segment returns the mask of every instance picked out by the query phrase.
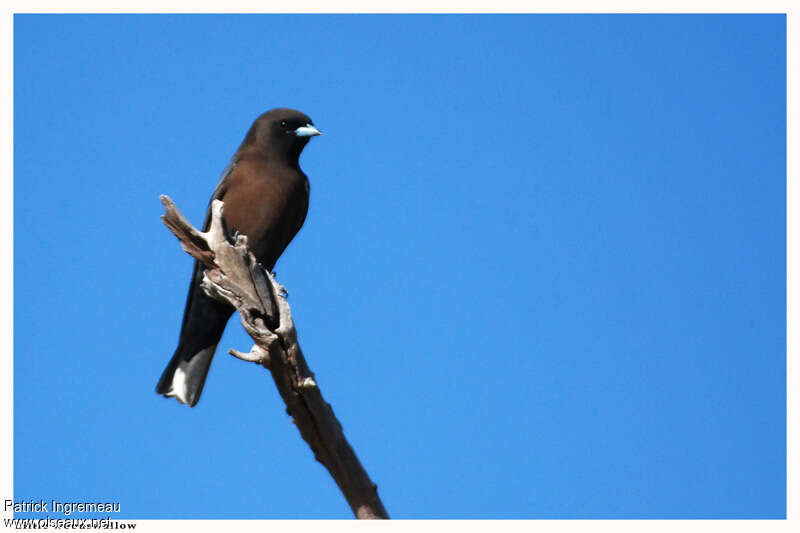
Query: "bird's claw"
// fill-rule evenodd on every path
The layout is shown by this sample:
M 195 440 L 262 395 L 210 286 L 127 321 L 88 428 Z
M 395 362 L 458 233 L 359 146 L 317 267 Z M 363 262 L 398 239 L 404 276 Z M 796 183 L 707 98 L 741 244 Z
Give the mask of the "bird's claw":
M 289 295 L 288 291 L 284 286 L 277 282 L 277 272 L 273 271 L 271 274 L 275 284 L 277 286 L 278 292 L 283 298 L 288 299 Z

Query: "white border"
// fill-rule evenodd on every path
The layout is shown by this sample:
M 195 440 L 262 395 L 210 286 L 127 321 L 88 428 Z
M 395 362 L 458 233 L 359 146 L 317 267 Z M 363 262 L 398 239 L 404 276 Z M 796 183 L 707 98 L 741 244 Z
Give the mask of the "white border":
M 6 99 L 7 105 L 1 108 L 2 123 L 7 125 L 1 132 L 4 136 L 2 144 L 2 174 L 0 174 L 0 190 L 5 201 L 0 216 L 0 227 L 7 227 L 11 229 L 0 232 L 0 248 L 3 252 L 0 264 L 0 330 L 0 398 L 0 476 L 0 500 L 13 497 L 13 229 L 13 158 L 13 17 L 9 14 L 0 21 L 0 37 L 4 53 L 0 57 L 2 71 L 7 73 L 3 78 L 2 92 Z M 1 511 L 0 517 L 6 517 Z
M 402 0 L 391 2 L 386 1 L 344 0 L 310 0 L 295 3 L 274 1 L 234 0 L 220 4 L 205 0 L 189 1 L 166 0 L 160 3 L 150 0 L 119 2 L 86 1 L 70 2 L 52 0 L 44 1 L 22 2 L 11 0 L 9 13 L 790 13 L 792 4 L 788 1 L 767 0 L 760 2 L 736 0 L 732 1 L 686 0 L 665 1 L 639 0 L 595 2 L 583 0 L 540 1 L 500 0 L 480 3 L 473 0 Z
M 0 215 L 0 227 L 13 228 L 13 13 L 130 13 L 139 12 L 162 13 L 409 13 L 601 13 L 787 13 L 787 440 L 787 520 L 766 521 L 688 520 L 639 520 L 491 521 L 394 521 L 386 523 L 346 521 L 192 521 L 141 520 L 136 530 L 159 531 L 217 531 L 221 528 L 245 531 L 325 529 L 333 532 L 363 528 L 438 529 L 442 528 L 484 532 L 487 527 L 498 527 L 510 531 L 566 531 L 575 528 L 614 531 L 672 531 L 676 529 L 692 531 L 799 531 L 797 521 L 798 500 L 792 481 L 797 479 L 796 462 L 791 459 L 798 440 L 796 426 L 792 421 L 795 412 L 797 377 L 792 361 L 796 348 L 797 312 L 792 304 L 797 301 L 797 286 L 791 275 L 797 262 L 797 248 L 792 237 L 798 235 L 797 219 L 791 207 L 798 205 L 793 158 L 796 148 L 793 119 L 795 82 L 796 39 L 791 38 L 798 30 L 792 3 L 783 1 L 743 2 L 696 1 L 646 2 L 621 1 L 601 3 L 582 1 L 545 2 L 493 1 L 490 9 L 473 1 L 431 1 L 409 0 L 378 5 L 372 2 L 347 0 L 322 2 L 318 0 L 290 5 L 286 2 L 227 2 L 224 7 L 205 1 L 156 2 L 146 1 L 121 2 L 111 7 L 106 2 L 10 2 L 0 27 L 5 52 L 2 56 L 2 67 L 7 74 L 3 87 L 8 101 L 2 112 L 6 138 L 2 145 L 4 173 L 0 177 L 6 208 Z M 0 248 L 6 252 L 0 273 L 0 328 L 0 349 L 4 356 L 0 365 L 0 449 L 0 500 L 13 497 L 13 310 L 13 233 L 5 230 L 0 237 Z M 391 502 L 386 503 L 391 514 Z

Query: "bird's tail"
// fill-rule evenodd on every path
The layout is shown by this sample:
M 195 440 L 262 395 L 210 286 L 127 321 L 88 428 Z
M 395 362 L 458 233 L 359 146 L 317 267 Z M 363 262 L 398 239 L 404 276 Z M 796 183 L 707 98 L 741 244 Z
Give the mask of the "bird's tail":
M 203 273 L 196 264 L 189 291 L 178 347 L 158 382 L 156 392 L 167 397 L 174 397 L 179 401 L 192 407 L 198 402 L 216 349 L 229 318 L 234 311 L 233 307 L 224 304 L 205 294 L 201 287 Z
M 216 344 L 204 348 L 193 354 L 187 354 L 181 345 L 179 346 L 169 363 L 163 372 L 156 388 L 157 393 L 169 397 L 175 397 L 179 402 L 193 407 L 198 401 L 202 392 L 206 378 L 208 374 L 216 348 Z

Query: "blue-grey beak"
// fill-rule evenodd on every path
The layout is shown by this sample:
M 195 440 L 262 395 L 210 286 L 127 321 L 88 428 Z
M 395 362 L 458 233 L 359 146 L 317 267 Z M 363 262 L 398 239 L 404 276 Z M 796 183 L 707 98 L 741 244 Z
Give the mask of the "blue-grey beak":
M 321 135 L 322 133 L 311 124 L 307 124 L 304 126 L 302 126 L 293 131 L 297 137 L 308 137 Z

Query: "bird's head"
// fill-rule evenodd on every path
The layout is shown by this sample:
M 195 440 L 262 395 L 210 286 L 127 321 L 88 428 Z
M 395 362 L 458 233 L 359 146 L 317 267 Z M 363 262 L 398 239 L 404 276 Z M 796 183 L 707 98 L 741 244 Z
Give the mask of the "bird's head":
M 277 108 L 264 113 L 256 120 L 248 133 L 244 143 L 254 143 L 264 154 L 288 157 L 289 162 L 296 163 L 302 150 L 312 136 L 322 135 L 320 131 L 314 126 L 312 120 L 305 114 L 296 110 L 285 108 Z

